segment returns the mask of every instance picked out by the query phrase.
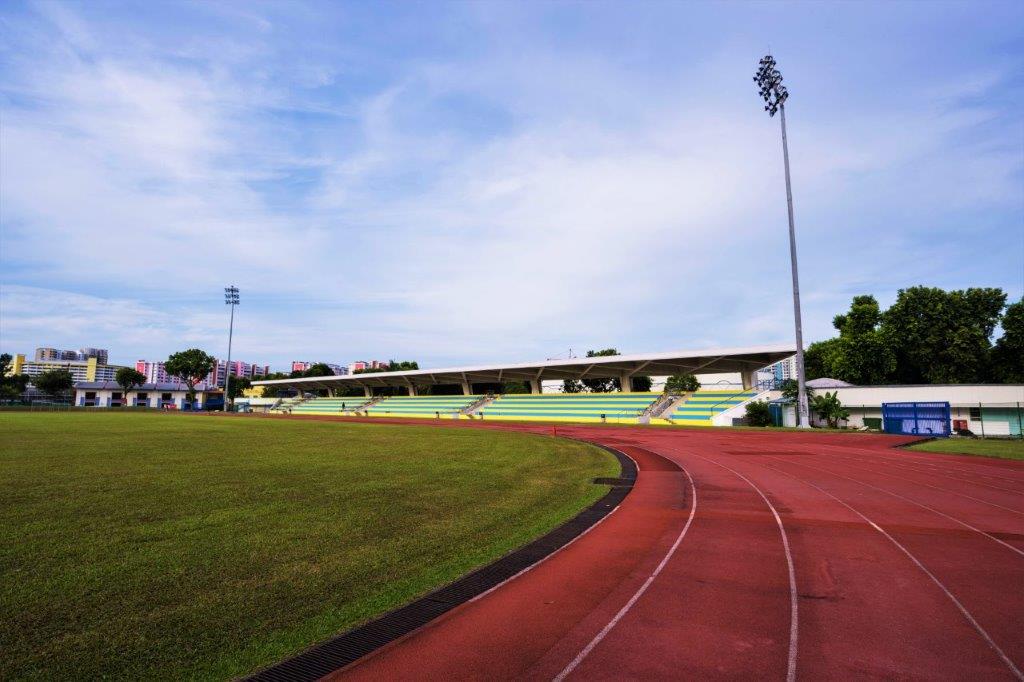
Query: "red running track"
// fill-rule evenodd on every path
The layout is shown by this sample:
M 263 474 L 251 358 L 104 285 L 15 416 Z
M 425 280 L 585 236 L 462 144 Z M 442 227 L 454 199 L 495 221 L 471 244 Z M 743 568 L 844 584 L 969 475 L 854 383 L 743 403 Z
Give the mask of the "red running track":
M 634 457 L 640 468 L 636 486 L 619 508 L 591 531 L 529 571 L 333 675 L 338 679 L 819 679 L 823 678 L 1024 679 L 1024 463 L 894 450 L 903 440 L 884 436 L 558 426 L 558 434 L 613 446 Z M 551 433 L 551 426 L 508 425 L 501 428 Z

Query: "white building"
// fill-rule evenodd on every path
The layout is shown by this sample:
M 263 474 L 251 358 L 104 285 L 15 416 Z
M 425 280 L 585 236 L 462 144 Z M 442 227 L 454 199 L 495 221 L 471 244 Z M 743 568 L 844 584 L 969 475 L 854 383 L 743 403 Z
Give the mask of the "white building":
M 186 387 L 179 383 L 147 383 L 134 388 L 126 394 L 120 386 L 110 381 L 98 381 L 96 382 L 77 382 L 74 387 L 74 406 L 79 407 L 143 407 L 180 410 L 188 409 Z M 222 393 L 197 389 L 195 409 L 203 409 L 210 398 L 216 398 L 219 403 Z
M 851 413 L 849 419 L 842 424 L 851 428 L 881 428 L 883 403 L 950 403 L 950 426 L 952 431 L 968 430 L 978 435 L 993 436 L 1021 435 L 1024 412 L 1024 384 L 964 384 L 959 385 L 931 385 L 841 386 L 815 388 L 816 395 L 835 392 L 842 405 Z M 795 425 L 795 415 L 791 405 L 785 409 L 785 425 Z M 815 425 L 824 425 L 817 417 L 812 415 Z M 780 398 L 782 393 L 772 392 L 771 397 Z

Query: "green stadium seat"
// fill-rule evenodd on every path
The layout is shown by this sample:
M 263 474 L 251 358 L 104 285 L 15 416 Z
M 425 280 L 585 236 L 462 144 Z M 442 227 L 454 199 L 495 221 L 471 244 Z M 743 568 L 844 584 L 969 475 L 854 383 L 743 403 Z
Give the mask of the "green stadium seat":
M 481 399 L 483 395 L 447 395 L 443 396 L 394 396 L 388 397 L 369 407 L 365 410 L 368 416 L 395 417 L 434 418 L 438 417 L 447 418 L 458 417 L 462 411 Z
M 485 420 L 578 422 L 599 423 L 603 422 L 631 424 L 638 423 L 638 418 L 662 395 L 658 393 L 611 393 L 587 394 L 511 394 L 502 396 L 476 412 Z
M 713 417 L 735 406 L 746 402 L 757 395 L 757 391 L 749 390 L 700 390 L 689 395 L 686 400 L 680 403 L 667 418 L 674 424 L 688 425 L 711 426 Z
M 371 399 L 364 397 L 359 396 L 355 397 L 312 398 L 289 407 L 292 414 L 323 415 L 339 415 L 358 410 Z

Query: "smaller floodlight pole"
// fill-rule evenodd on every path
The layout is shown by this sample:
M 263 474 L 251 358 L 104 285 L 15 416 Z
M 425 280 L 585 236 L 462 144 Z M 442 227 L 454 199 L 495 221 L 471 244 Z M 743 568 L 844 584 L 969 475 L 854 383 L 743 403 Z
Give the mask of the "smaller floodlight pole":
M 759 92 L 765 103 L 765 109 L 772 118 L 778 112 L 780 116 L 788 213 L 789 231 L 796 343 L 796 366 L 798 386 L 798 427 L 809 428 L 809 412 L 805 381 L 804 358 L 798 271 L 794 216 L 784 104 L 788 97 L 788 91 L 782 84 L 783 78 L 772 55 L 767 55 L 759 61 L 759 68 L 753 79 L 759 88 Z
M 231 309 L 229 327 L 229 340 L 227 358 L 225 370 L 224 405 L 223 409 L 226 413 L 229 409 L 231 361 L 231 355 L 233 335 L 233 319 L 235 306 L 240 304 L 240 300 L 239 289 L 233 285 L 224 288 L 225 304 L 230 306 Z M 217 370 L 215 366 L 214 371 L 214 381 L 216 382 Z

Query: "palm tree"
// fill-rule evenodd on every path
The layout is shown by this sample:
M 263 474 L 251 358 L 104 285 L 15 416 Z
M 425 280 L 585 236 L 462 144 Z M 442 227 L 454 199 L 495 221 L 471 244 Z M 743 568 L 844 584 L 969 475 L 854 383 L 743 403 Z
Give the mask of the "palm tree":
M 849 418 L 849 411 L 844 407 L 835 392 L 827 392 L 823 395 L 814 396 L 812 402 L 811 407 L 812 411 L 818 414 L 821 418 L 825 420 L 830 428 L 837 428 L 839 420 L 845 420 Z

